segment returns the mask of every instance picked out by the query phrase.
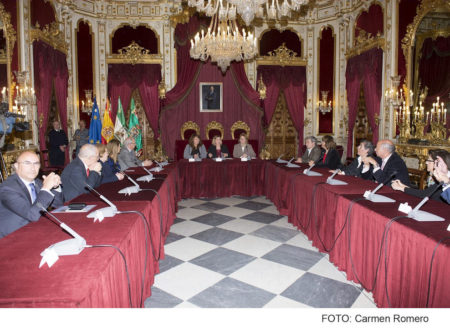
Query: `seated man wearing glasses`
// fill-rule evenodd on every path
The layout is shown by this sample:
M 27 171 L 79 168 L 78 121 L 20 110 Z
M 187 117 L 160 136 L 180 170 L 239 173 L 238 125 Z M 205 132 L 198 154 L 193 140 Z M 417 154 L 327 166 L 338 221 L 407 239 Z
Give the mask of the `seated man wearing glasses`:
M 14 166 L 16 173 L 8 177 L 0 186 L 0 238 L 1 238 L 32 222 L 37 221 L 41 216 L 41 209 L 38 205 L 38 203 L 47 208 L 51 205 L 56 207 L 63 205 L 63 199 L 60 187 L 60 177 L 53 172 L 47 176 L 43 176 L 43 181 L 37 178 L 40 167 L 40 162 L 37 154 L 31 151 L 27 151 L 20 154 Z

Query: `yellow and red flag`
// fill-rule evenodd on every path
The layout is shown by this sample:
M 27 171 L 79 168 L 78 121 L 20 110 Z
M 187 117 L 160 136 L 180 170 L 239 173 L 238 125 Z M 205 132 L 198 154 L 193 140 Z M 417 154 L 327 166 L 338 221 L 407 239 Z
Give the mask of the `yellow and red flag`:
M 111 118 L 111 109 L 109 100 L 107 100 L 103 119 L 102 132 L 101 130 L 102 138 L 102 144 L 106 144 L 107 143 L 112 139 L 114 138 L 114 125 Z

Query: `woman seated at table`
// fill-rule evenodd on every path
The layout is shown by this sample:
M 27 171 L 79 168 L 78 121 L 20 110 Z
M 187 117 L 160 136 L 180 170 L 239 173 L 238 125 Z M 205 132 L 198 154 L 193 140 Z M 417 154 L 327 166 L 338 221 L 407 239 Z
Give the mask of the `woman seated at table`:
M 200 138 L 198 134 L 194 134 L 190 136 L 189 142 L 184 149 L 184 153 L 183 155 L 185 159 L 188 159 L 193 158 L 197 160 L 206 158 L 207 154 L 206 149 Z
M 114 154 L 111 158 L 108 152 L 113 150 L 113 147 L 112 146 L 118 143 L 118 149 L 120 152 L 120 141 L 116 143 L 112 141 L 107 144 L 111 147 L 108 149 L 107 145 L 100 144 L 96 144 L 97 149 L 100 157 L 99 161 L 102 165 L 101 178 L 101 184 L 106 183 L 118 181 L 123 179 L 124 175 L 120 171 L 120 166 L 118 166 L 117 157 L 118 152 L 115 153 L 115 162 L 114 159 Z M 117 151 L 117 147 L 114 150 Z
M 341 167 L 340 153 L 336 149 L 336 144 L 334 141 L 333 137 L 329 135 L 325 135 L 322 140 L 321 146 L 324 151 L 318 161 L 310 161 L 309 164 L 310 166 L 315 165 L 315 167 L 325 167 L 334 170 Z
M 221 137 L 217 135 L 213 137 L 211 146 L 208 149 L 208 157 L 211 158 L 226 158 L 229 156 L 229 152 L 228 147 L 224 144 L 223 143 Z
M 399 180 L 393 181 L 391 185 L 392 189 L 405 192 L 407 194 L 421 198 L 427 197 L 432 193 L 431 199 L 439 201 L 444 201 L 441 197 L 442 192 L 442 188 L 436 189 L 441 184 L 434 178 L 433 173 L 436 165 L 437 157 L 441 157 L 444 161 L 447 153 L 444 149 L 434 149 L 429 151 L 428 157 L 426 161 L 427 170 L 429 174 L 427 184 L 427 188 L 423 190 L 413 188 L 409 187 L 404 184 Z
M 233 153 L 233 157 L 236 158 L 256 158 L 256 154 L 253 149 L 251 145 L 248 143 L 248 139 L 245 133 L 241 133 L 239 137 L 238 143 L 234 146 Z

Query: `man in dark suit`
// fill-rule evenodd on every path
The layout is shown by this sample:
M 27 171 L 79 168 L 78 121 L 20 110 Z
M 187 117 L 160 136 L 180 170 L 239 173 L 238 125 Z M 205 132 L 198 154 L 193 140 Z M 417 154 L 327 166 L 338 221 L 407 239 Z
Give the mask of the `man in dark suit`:
M 39 157 L 33 152 L 27 151 L 20 154 L 14 166 L 16 173 L 10 176 L 0 186 L 0 238 L 5 236 L 26 225 L 30 222 L 36 222 L 41 216 L 41 209 L 38 205 L 38 203 L 47 208 L 51 205 L 56 207 L 63 204 L 62 194 L 60 187 L 60 177 L 54 173 L 44 176 L 42 181 L 36 178 L 39 172 L 40 164 Z
M 93 187 L 100 185 L 101 181 L 101 165 L 99 161 L 99 154 L 95 145 L 89 144 L 85 144 L 81 148 L 77 158 L 74 159 L 64 170 L 61 175 L 62 187 L 63 187 L 64 201 L 68 201 L 82 194 L 87 193 L 86 183 Z
M 393 142 L 389 140 L 380 140 L 377 144 L 375 151 L 378 157 L 381 158 L 381 165 L 376 159 L 372 157 L 368 157 L 367 160 L 374 168 L 373 171 L 373 178 L 379 183 L 387 181 L 392 175 L 392 174 L 396 173 L 392 178 L 392 180 L 399 179 L 404 185 L 411 186 L 407 167 L 405 163 L 401 157 L 395 152 L 395 146 Z
M 50 164 L 53 166 L 64 166 L 65 162 L 65 151 L 67 147 L 68 143 L 67 135 L 60 127 L 59 121 L 55 120 L 53 123 L 53 129 L 48 133 L 49 141 L 49 154 Z
M 316 162 L 320 157 L 322 152 L 320 147 L 318 146 L 317 145 L 317 138 L 313 136 L 309 136 L 305 138 L 305 140 L 306 150 L 302 157 L 297 159 L 296 162 L 301 163 L 308 163 L 311 161 Z
M 436 159 L 436 165 L 433 174 L 437 181 L 439 181 L 442 186 L 442 191 L 441 198 L 450 204 L 450 172 L 449 168 L 450 162 L 450 153 L 447 153 L 444 159 L 439 156 Z
M 341 170 L 338 174 L 360 177 L 364 179 L 373 179 L 373 166 L 367 160 L 368 157 L 373 157 L 374 149 L 373 143 L 367 140 L 362 140 L 357 149 L 358 157 L 354 159 L 352 163 Z M 379 163 L 381 162 L 376 156 L 375 158 Z

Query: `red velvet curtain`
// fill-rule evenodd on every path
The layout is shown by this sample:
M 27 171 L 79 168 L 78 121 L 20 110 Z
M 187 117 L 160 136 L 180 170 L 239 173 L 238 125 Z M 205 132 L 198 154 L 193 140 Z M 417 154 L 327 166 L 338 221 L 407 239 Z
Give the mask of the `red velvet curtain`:
M 269 125 L 276 107 L 277 102 L 279 95 L 279 91 L 284 91 L 288 108 L 290 113 L 291 118 L 298 133 L 299 142 L 303 142 L 304 104 L 305 106 L 304 98 L 306 87 L 306 67 L 291 67 L 269 66 L 258 66 L 258 79 L 261 74 L 267 89 L 266 99 L 264 101 L 264 109 L 266 121 L 266 125 Z M 299 144 L 299 148 L 303 145 Z
M 112 120 L 115 121 L 118 103 L 118 98 L 120 97 L 123 109 L 127 110 L 130 104 L 131 94 L 134 89 L 138 88 L 146 115 L 150 125 L 154 131 L 155 137 L 159 137 L 158 126 L 158 120 L 160 107 L 158 93 L 158 85 L 161 79 L 161 66 L 158 64 L 138 64 L 134 65 L 128 64 L 111 64 L 108 68 L 108 85 L 112 108 Z
M 346 71 L 346 77 L 347 97 L 349 110 L 348 129 L 348 134 L 347 157 L 353 157 L 353 131 L 356 119 L 356 115 L 358 110 L 358 102 L 361 82 L 363 82 L 367 114 L 369 122 L 373 132 L 373 142 L 378 141 L 378 127 L 375 122 L 375 117 L 380 113 L 381 91 L 382 67 L 383 53 L 382 49 L 372 49 L 348 60 Z
M 48 122 L 53 83 L 54 84 L 56 97 L 62 128 L 67 133 L 67 105 L 68 71 L 66 59 L 66 55 L 54 49 L 49 45 L 40 41 L 33 42 L 33 51 L 36 95 L 38 112 L 39 134 L 39 142 L 41 151 L 46 149 L 46 130 Z M 69 151 L 66 149 L 66 163 L 69 159 Z

